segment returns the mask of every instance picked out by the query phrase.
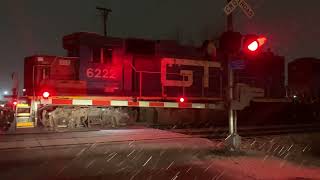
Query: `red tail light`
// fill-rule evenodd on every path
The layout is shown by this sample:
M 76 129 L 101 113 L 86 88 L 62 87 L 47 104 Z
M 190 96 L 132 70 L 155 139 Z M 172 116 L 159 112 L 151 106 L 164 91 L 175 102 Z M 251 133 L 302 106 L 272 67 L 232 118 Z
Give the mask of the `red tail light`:
M 44 91 L 42 95 L 44 98 L 48 98 L 50 95 L 50 93 L 46 91 L 45 92 Z

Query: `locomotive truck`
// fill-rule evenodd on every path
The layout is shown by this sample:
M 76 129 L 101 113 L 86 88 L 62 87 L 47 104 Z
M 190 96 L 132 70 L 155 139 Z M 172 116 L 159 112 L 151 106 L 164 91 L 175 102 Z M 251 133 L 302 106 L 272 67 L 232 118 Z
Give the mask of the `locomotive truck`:
M 67 52 L 67 56 L 35 55 L 25 58 L 24 67 L 24 80 L 25 96 L 29 101 L 31 109 L 31 116 L 30 121 L 36 126 L 41 124 L 52 127 L 77 127 L 99 125 L 105 125 L 118 126 L 130 123 L 143 122 L 153 124 L 197 125 L 202 124 L 220 125 L 226 123 L 225 103 L 226 77 L 224 62 L 219 57 L 212 59 L 203 48 L 198 48 L 179 44 L 175 41 L 165 40 L 149 40 L 141 39 L 104 37 L 94 33 L 81 32 L 63 36 L 63 47 Z M 252 101 L 261 102 L 289 102 L 278 94 L 283 82 L 284 60 L 280 62 L 279 69 L 269 65 L 272 70 L 277 69 L 276 73 L 272 73 L 261 70 L 257 72 L 257 66 L 249 65 L 247 66 L 255 71 L 245 70 L 256 74 L 255 78 L 248 78 L 248 72 L 245 77 L 242 70 L 234 72 L 241 78 L 236 78 L 238 93 L 235 103 L 240 110 L 249 105 Z M 278 93 L 276 99 L 272 98 L 272 92 L 266 90 L 264 81 L 266 73 L 269 77 L 275 75 L 273 82 L 274 92 Z M 259 87 L 249 87 L 248 83 L 263 85 Z M 270 97 L 262 99 L 267 91 Z

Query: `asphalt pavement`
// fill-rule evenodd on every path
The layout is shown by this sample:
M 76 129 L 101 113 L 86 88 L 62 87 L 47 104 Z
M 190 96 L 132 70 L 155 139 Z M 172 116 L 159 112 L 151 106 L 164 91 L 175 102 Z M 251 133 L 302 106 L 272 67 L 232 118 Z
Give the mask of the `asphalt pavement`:
M 209 152 L 213 145 L 209 140 L 187 137 L 189 136 L 173 133 L 169 133 L 160 130 L 144 129 L 139 130 L 117 130 L 90 132 L 79 132 L 75 133 L 30 135 L 26 137 L 25 141 L 30 142 L 32 140 L 53 141 L 58 144 L 60 140 L 62 143 L 67 139 L 87 139 L 87 141 L 82 143 L 72 143 L 60 145 L 54 144 L 30 147 L 31 146 L 5 148 L 2 146 L 0 162 L 0 176 L 4 179 L 118 179 L 185 179 L 212 179 L 220 174 L 219 170 L 213 171 L 203 171 L 206 169 L 195 163 L 200 162 L 199 157 Z M 21 139 L 22 135 L 10 136 L 5 142 L 3 138 L 1 143 L 16 142 L 24 141 Z M 94 142 L 89 140 L 109 137 L 109 141 L 101 142 L 101 140 Z

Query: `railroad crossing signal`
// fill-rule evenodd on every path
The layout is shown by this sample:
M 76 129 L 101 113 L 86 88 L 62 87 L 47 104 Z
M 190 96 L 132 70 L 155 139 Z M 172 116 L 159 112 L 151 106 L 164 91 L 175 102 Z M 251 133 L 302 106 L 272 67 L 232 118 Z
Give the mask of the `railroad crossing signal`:
M 226 15 L 229 15 L 231 13 L 239 6 L 247 17 L 252 18 L 254 16 L 254 12 L 248 3 L 244 0 L 232 0 L 224 7 L 224 11 Z
M 247 2 L 244 0 L 228 0 L 228 4 L 224 7 L 224 11 L 227 16 L 227 30 L 232 32 L 230 33 L 226 33 L 224 38 L 220 39 L 222 46 L 227 52 L 226 60 L 229 65 L 230 61 L 229 57 L 233 52 L 232 51 L 240 50 L 241 42 L 243 38 L 239 32 L 240 36 L 235 36 L 235 32 L 232 33 L 233 29 L 233 16 L 230 14 L 239 6 L 247 17 L 251 18 L 254 16 L 254 12 Z M 234 98 L 234 94 L 233 87 L 234 86 L 233 79 L 234 74 L 232 68 L 239 69 L 244 67 L 241 61 L 237 62 L 231 62 L 231 67 L 227 67 L 228 73 L 228 103 L 230 104 L 228 107 L 229 132 L 229 136 L 225 140 L 230 150 L 240 150 L 241 138 L 237 133 L 237 112 L 231 105 Z M 251 45 L 248 48 L 255 51 L 258 49 L 258 43 Z M 235 39 L 230 43 L 230 39 Z
M 240 32 L 228 31 L 222 34 L 219 39 L 219 48 L 224 52 L 229 54 L 230 55 L 239 54 L 239 52 L 241 52 L 245 55 L 250 56 L 254 56 L 259 54 L 267 40 L 267 38 L 263 36 L 259 35 L 251 34 L 242 35 Z

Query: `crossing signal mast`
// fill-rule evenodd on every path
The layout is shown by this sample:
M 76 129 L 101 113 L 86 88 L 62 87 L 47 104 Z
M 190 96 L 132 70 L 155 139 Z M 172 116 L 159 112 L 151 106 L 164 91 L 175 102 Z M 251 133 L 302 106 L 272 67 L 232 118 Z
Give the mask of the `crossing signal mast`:
M 237 61 L 244 61 L 254 59 L 261 51 L 267 40 L 267 38 L 263 36 L 257 35 L 242 35 L 240 32 L 228 31 L 222 34 L 220 38 L 220 50 L 224 53 L 226 58 L 225 60 L 227 64 L 228 76 L 228 101 L 229 131 L 229 135 L 226 141 L 232 149 L 239 149 L 241 142 L 241 137 L 237 133 L 237 111 L 232 107 L 232 103 L 234 99 L 233 90 L 234 84 L 233 80 L 234 76 L 232 64 Z
M 226 139 L 227 146 L 232 150 L 239 150 L 241 142 L 241 137 L 237 133 L 237 112 L 232 106 L 234 99 L 233 89 L 234 85 L 233 79 L 234 77 L 232 63 L 238 59 L 247 60 L 258 55 L 260 51 L 265 43 L 267 39 L 265 37 L 256 35 L 243 35 L 239 32 L 234 32 L 233 21 L 233 12 L 238 6 L 248 18 L 252 18 L 254 16 L 254 12 L 248 3 L 244 0 L 227 0 L 227 4 L 224 8 L 224 11 L 227 16 L 226 20 L 227 20 L 226 32 L 221 35 L 219 44 L 220 48 L 224 55 L 227 67 L 226 68 L 228 71 L 228 90 L 227 94 L 228 108 L 229 130 L 229 135 Z

